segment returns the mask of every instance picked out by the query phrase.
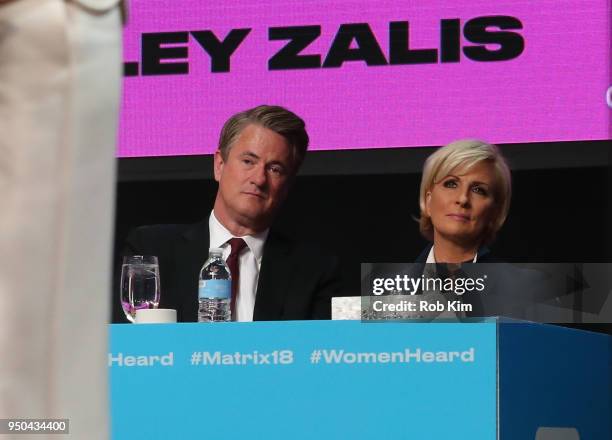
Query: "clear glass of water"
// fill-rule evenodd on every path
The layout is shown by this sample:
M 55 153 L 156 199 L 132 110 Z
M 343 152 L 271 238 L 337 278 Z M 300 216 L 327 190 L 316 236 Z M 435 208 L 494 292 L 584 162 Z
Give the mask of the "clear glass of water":
M 121 304 L 127 319 L 133 323 L 135 319 L 136 310 L 141 309 L 157 308 L 160 300 L 160 281 L 158 260 L 156 256 L 137 256 L 124 256 L 123 261 L 121 275 Z

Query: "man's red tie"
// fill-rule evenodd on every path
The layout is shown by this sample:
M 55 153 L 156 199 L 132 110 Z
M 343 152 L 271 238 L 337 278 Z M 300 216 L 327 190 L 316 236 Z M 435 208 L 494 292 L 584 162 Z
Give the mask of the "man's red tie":
M 230 304 L 231 310 L 232 321 L 235 321 L 237 315 L 236 306 L 238 293 L 239 279 L 239 256 L 241 252 L 246 246 L 246 242 L 241 238 L 233 238 L 228 241 L 231 247 L 231 251 L 226 262 L 230 270 L 232 279 L 231 286 L 231 300 Z

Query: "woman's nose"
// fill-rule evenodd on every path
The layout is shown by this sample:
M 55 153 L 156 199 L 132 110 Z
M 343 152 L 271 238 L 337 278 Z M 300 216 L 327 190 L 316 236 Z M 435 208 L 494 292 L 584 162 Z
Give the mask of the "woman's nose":
M 460 190 L 457 199 L 457 204 L 458 204 L 463 207 L 469 206 L 470 201 L 469 194 L 469 190 L 465 189 L 467 190 Z

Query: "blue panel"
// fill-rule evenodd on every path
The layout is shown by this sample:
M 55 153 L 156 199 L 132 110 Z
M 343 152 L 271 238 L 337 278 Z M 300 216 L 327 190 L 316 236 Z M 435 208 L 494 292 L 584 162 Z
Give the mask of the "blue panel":
M 500 323 L 499 339 L 500 393 L 500 428 L 501 440 L 535 439 L 538 427 L 553 427 L 576 428 L 581 439 L 611 439 L 612 360 L 611 356 L 612 338 L 606 335 L 547 325 L 524 323 Z
M 425 324 L 338 322 L 277 322 L 161 325 L 111 325 L 111 355 L 114 360 L 111 372 L 112 439 L 228 439 L 251 438 L 280 439 L 441 439 L 460 438 L 496 440 L 496 324 Z M 278 364 L 210 365 L 191 365 L 193 353 L 210 352 L 209 361 L 215 361 L 214 352 L 219 351 L 230 355 L 224 359 L 229 362 L 235 352 L 269 354 L 267 361 L 274 362 L 274 351 L 291 350 L 293 363 L 281 364 L 289 357 L 277 355 Z M 172 353 L 173 366 L 117 366 L 119 353 L 124 356 L 165 355 Z M 475 355 L 472 363 L 467 353 L 451 362 L 424 362 L 424 352 L 465 352 L 471 349 Z M 314 350 L 336 350 L 344 350 L 341 363 L 326 363 L 324 352 L 316 365 L 310 359 Z M 421 361 L 400 362 L 407 348 L 412 354 L 421 349 Z M 357 352 L 374 353 L 361 356 L 362 363 L 346 363 L 355 360 Z

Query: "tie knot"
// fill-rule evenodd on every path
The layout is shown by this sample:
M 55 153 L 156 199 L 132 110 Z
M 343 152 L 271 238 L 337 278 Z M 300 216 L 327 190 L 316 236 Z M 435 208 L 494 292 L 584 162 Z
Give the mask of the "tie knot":
M 233 238 L 228 241 L 228 242 L 231 247 L 230 257 L 231 256 L 236 256 L 247 246 L 245 241 L 241 238 Z

